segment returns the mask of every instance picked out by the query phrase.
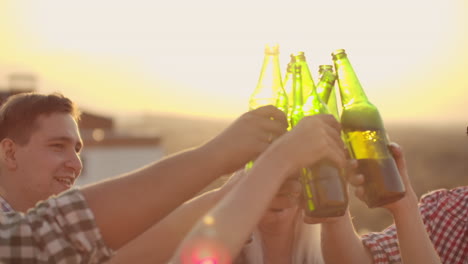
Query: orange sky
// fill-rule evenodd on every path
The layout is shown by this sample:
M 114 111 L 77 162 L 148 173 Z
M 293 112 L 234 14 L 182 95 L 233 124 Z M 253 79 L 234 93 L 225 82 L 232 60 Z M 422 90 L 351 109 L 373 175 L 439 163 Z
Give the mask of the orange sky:
M 34 72 L 40 79 L 40 90 L 44 92 L 60 91 L 77 101 L 83 108 L 116 116 L 130 113 L 149 112 L 171 112 L 204 116 L 233 118 L 247 110 L 248 97 L 255 87 L 263 58 L 263 48 L 266 43 L 276 42 L 280 44 L 282 70 L 284 70 L 290 53 L 304 50 L 315 78 L 318 64 L 331 64 L 331 52 L 339 48 L 345 48 L 370 99 L 380 110 L 385 121 L 450 122 L 468 122 L 468 72 L 468 7 L 465 0 L 443 1 L 439 0 L 349 1 L 252 1 L 242 0 L 225 3 L 209 0 L 178 2 L 164 1 L 125 1 L 5 0 L 0 2 L 0 86 L 5 86 L 7 74 L 17 71 Z

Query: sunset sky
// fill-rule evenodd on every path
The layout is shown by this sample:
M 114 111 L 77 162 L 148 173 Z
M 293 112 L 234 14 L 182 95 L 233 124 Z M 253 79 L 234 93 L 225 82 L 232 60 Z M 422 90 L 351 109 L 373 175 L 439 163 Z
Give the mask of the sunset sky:
M 6 87 L 8 74 L 15 72 L 32 72 L 39 78 L 39 87 L 42 92 L 60 91 L 78 102 L 83 109 L 117 117 L 127 114 L 166 112 L 212 117 L 234 118 L 248 109 L 248 98 L 256 85 L 263 58 L 263 49 L 266 43 L 279 43 L 281 54 L 280 61 L 283 72 L 291 52 L 304 51 L 315 79 L 319 64 L 331 64 L 331 52 L 341 48 L 345 49 L 369 98 L 379 109 L 385 121 L 400 121 L 442 123 L 447 122 L 468 123 L 468 2 L 464 0 L 399 0 L 389 1 L 367 0 L 276 1 L 256 0 L 219 1 L 211 0 L 188 1 L 86 0 L 75 1 L 63 0 L 1 0 L 0 5 L 0 87 Z

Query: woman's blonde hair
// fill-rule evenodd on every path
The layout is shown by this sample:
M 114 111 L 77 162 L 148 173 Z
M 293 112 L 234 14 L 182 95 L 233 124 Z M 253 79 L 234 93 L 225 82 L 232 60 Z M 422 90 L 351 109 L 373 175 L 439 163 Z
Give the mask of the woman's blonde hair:
M 322 264 L 324 263 L 321 251 L 320 242 L 320 225 L 317 224 L 313 225 L 304 223 L 300 212 L 296 214 L 294 236 L 292 263 L 297 264 Z M 253 233 L 251 242 L 245 245 L 239 257 L 241 260 L 234 263 L 259 264 L 263 263 L 263 253 L 261 235 L 257 228 Z

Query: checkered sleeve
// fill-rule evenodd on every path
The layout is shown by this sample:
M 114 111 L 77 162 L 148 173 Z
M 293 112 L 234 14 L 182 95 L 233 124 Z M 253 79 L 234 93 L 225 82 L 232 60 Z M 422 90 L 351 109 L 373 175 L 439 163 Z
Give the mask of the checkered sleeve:
M 361 237 L 362 243 L 370 250 L 373 260 L 375 264 L 401 263 L 401 258 L 399 250 L 397 235 L 395 226 L 392 225 L 380 233 L 374 232 L 366 234 Z
M 110 258 L 114 252 L 106 246 L 95 222 L 94 216 L 80 191 L 75 189 L 39 203 L 25 214 L 17 212 L 0 213 L 0 263 L 100 263 Z
M 421 198 L 420 211 L 427 228 L 429 236 L 443 263 L 458 264 L 468 264 L 468 241 L 467 237 L 468 231 L 468 186 L 462 186 L 449 190 L 444 189 L 436 190 L 427 194 Z
M 462 186 L 450 190 L 442 189 L 433 191 L 422 196 L 419 205 L 419 210 L 429 236 L 443 263 L 458 264 L 468 264 L 468 243 L 466 237 L 468 233 L 468 186 Z M 363 243 L 370 251 L 373 257 L 374 263 L 380 264 L 389 263 L 401 263 L 401 258 L 399 250 L 395 225 L 393 225 L 379 233 L 369 233 L 361 237 Z

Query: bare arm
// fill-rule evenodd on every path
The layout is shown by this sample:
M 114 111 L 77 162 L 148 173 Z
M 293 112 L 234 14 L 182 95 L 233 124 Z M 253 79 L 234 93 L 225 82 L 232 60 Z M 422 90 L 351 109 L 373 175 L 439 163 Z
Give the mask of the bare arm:
M 397 144 L 391 144 L 390 149 L 395 160 L 406 188 L 406 193 L 404 197 L 398 201 L 385 206 L 391 213 L 395 221 L 401 258 L 404 263 L 441 263 L 440 259 L 428 235 L 424 224 L 420 215 L 416 196 L 413 190 L 408 177 L 404 158 L 401 150 Z M 359 237 L 354 230 L 350 217 L 349 215 L 336 219 L 330 219 L 326 222 L 322 224 L 322 250 L 326 263 L 373 263 L 373 258 L 368 248 L 362 244 Z M 364 179 L 363 175 L 354 174 L 349 177 L 349 182 L 356 187 L 356 196 L 363 199 L 364 191 L 363 187 Z M 340 251 L 340 255 L 335 253 Z M 352 166 L 356 167 L 355 162 Z
M 423 221 L 418 208 L 418 201 L 410 182 L 407 174 L 406 163 L 401 148 L 395 144 L 391 144 L 390 147 L 407 190 L 405 197 L 387 207 L 393 216 L 397 232 L 400 252 L 403 263 L 429 263 L 431 264 L 442 263 L 430 239 Z
M 228 181 L 222 187 L 202 194 L 183 204 L 162 220 L 153 226 L 147 231 L 119 249 L 114 257 L 112 258 L 110 264 L 136 262 L 141 264 L 148 263 L 167 263 L 179 244 L 200 217 L 215 205 L 239 180 L 245 174 L 242 169 L 230 177 Z
M 373 263 L 373 260 L 369 250 L 363 244 L 353 225 L 350 214 L 349 207 L 344 216 L 339 217 L 327 218 L 316 218 L 304 216 L 304 220 L 306 223 L 313 224 L 321 223 L 321 245 L 322 253 L 325 263 L 330 264 L 339 264 L 343 263 L 358 264 L 369 264 Z M 348 178 L 355 176 L 355 170 L 357 166 L 355 159 L 348 162 L 347 170 Z
M 153 226 L 144 233 L 120 248 L 112 259 L 110 263 L 129 263 L 133 262 L 142 263 L 166 263 L 173 253 L 177 246 L 196 221 L 212 207 L 219 199 L 219 194 L 217 189 L 206 193 L 182 205 L 176 210 L 158 223 Z
M 321 246 L 324 259 L 326 264 L 340 264 L 344 263 L 355 264 L 369 264 L 373 263 L 372 257 L 369 251 L 362 243 L 357 233 L 356 233 L 348 211 L 344 216 L 335 218 L 323 223 L 322 222 L 321 237 Z
M 219 176 L 233 172 L 258 155 L 268 146 L 268 134 L 280 135 L 286 131 L 287 123 L 285 116 L 281 111 L 272 106 L 266 106 L 246 113 L 239 118 L 230 126 L 219 135 L 201 147 L 181 153 L 154 163 L 144 168 L 121 177 L 106 181 L 83 188 L 83 193 L 95 215 L 96 221 L 107 244 L 113 249 L 117 249 L 143 232 L 166 216 L 179 205 L 192 197 L 205 186 Z
M 284 135 L 272 144 L 256 161 L 246 177 L 241 180 L 239 184 L 197 223 L 178 249 L 173 259 L 173 263 L 195 263 L 194 258 L 201 260 L 211 259 L 218 263 L 230 263 L 232 257 L 237 255 L 254 227 L 261 217 L 273 197 L 284 180 L 289 176 L 297 172 L 300 168 L 309 166 L 322 159 L 328 158 L 336 163 L 339 167 L 343 167 L 345 157 L 343 144 L 339 135 L 339 125 L 333 117 L 329 115 L 325 116 L 321 115 L 304 118 L 293 130 Z

